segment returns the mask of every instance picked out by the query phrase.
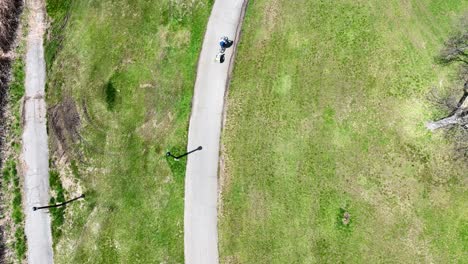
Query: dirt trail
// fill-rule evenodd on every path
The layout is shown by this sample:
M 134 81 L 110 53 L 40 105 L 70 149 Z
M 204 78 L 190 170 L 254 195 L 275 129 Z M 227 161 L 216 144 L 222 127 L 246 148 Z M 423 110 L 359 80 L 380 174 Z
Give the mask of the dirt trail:
M 46 125 L 45 80 L 45 67 L 43 43 L 45 11 L 45 4 L 43 0 L 27 0 L 26 4 L 29 11 L 29 30 L 27 38 L 26 70 L 25 93 L 23 115 L 24 128 L 23 129 L 22 170 L 24 178 L 24 194 L 25 196 L 24 209 L 26 217 L 25 230 L 28 247 L 27 259 L 29 264 L 39 263 L 44 264 L 53 263 L 52 239 L 51 234 L 50 219 L 48 211 L 44 210 L 33 211 L 31 207 L 47 205 L 49 201 L 49 170 L 48 141 Z

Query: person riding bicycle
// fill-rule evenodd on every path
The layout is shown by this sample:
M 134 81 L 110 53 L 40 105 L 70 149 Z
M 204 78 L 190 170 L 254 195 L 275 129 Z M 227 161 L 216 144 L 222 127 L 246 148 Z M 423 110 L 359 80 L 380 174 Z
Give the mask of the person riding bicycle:
M 221 47 L 221 49 L 225 49 L 231 47 L 233 43 L 234 42 L 227 37 L 228 36 L 222 36 L 224 37 L 220 38 L 219 43 Z
M 215 60 L 220 63 L 223 63 L 225 60 L 225 55 L 224 55 L 226 48 L 228 48 L 232 46 L 233 42 L 232 40 L 228 40 L 230 39 L 226 36 L 223 36 L 219 41 L 220 49 L 219 53 L 216 56 Z

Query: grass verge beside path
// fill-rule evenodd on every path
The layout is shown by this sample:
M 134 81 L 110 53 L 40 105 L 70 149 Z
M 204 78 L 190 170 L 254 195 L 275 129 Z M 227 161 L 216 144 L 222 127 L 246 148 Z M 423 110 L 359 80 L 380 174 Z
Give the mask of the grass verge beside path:
M 186 140 L 191 100 L 196 71 L 196 64 L 206 24 L 212 5 L 212 0 L 152 1 L 73 1 L 49 0 L 47 10 L 52 20 L 52 26 L 46 42 L 46 56 L 48 72 L 47 88 L 49 111 L 49 132 L 51 136 L 51 148 L 54 152 L 54 164 L 68 168 L 59 173 L 57 186 L 65 188 L 65 194 L 73 184 L 86 193 L 86 199 L 67 206 L 59 238 L 55 243 L 55 259 L 57 263 L 183 263 L 183 199 L 185 164 L 183 160 L 176 162 L 165 158 L 164 152 L 182 153 L 186 148 Z
M 22 98 L 24 95 L 24 78 L 25 78 L 23 54 L 24 54 L 24 44 L 23 37 L 19 33 L 20 43 L 16 49 L 16 56 L 12 63 L 12 70 L 11 79 L 8 92 L 8 104 L 6 108 L 4 124 L 5 132 L 5 144 L 3 162 L 1 185 L 3 195 L 4 205 L 3 212 L 0 217 L 5 227 L 7 246 L 15 253 L 15 257 L 7 253 L 4 260 L 9 263 L 20 263 L 24 260 L 26 251 L 26 239 L 24 231 L 24 216 L 22 202 L 22 183 L 21 176 L 18 170 L 20 168 L 19 159 L 21 148 L 21 133 L 22 133 L 20 112 L 22 104 Z
M 452 82 L 451 72 L 436 65 L 433 58 L 437 53 L 462 12 L 468 8 L 468 1 L 377 1 L 319 1 L 253 0 L 247 12 L 227 104 L 227 121 L 222 139 L 225 161 L 222 183 L 222 207 L 219 226 L 221 263 L 440 263 L 459 262 L 466 258 L 468 211 L 466 205 L 466 164 L 453 160 L 452 145 L 439 134 L 431 134 L 423 126 L 436 115 L 426 97 L 432 85 L 442 90 Z
M 11 77 L 7 94 L 8 100 L 4 115 L 3 125 L 5 138 L 4 139 L 3 160 L 2 177 L 0 182 L 2 195 L 4 203 L 0 220 L 5 227 L 4 234 L 6 234 L 5 240 L 7 241 L 6 247 L 12 250 L 3 256 L 6 263 L 20 263 L 24 262 L 27 249 L 25 232 L 24 231 L 24 217 L 22 195 L 23 190 L 20 169 L 21 136 L 22 132 L 21 117 L 21 110 L 25 88 L 24 84 L 25 78 L 25 65 L 24 61 L 25 49 L 27 31 L 25 18 L 28 18 L 28 9 L 23 11 L 20 17 L 21 26 L 18 33 L 18 44 L 14 50 L 15 56 L 11 63 Z

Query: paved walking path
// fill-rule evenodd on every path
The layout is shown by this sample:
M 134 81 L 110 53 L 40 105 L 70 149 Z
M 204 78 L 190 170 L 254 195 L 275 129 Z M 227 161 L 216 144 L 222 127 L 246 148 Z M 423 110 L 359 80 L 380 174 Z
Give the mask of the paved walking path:
M 189 129 L 188 150 L 192 150 L 201 145 L 204 149 L 188 156 L 185 187 L 185 211 L 184 222 L 185 262 L 189 264 L 210 264 L 219 262 L 218 251 L 217 218 L 219 145 L 225 90 L 227 84 L 231 59 L 237 43 L 237 36 L 240 29 L 240 25 L 247 0 L 216 0 L 209 20 L 199 61 Z M 219 49 L 218 39 L 224 35 L 234 40 L 234 45 L 226 51 L 226 61 L 222 64 L 215 62 L 215 57 Z
M 43 0 L 27 0 L 26 2 L 29 13 L 29 32 L 27 38 L 26 71 L 25 92 L 23 116 L 24 118 L 23 144 L 22 155 L 23 160 L 22 164 L 24 176 L 25 212 L 26 216 L 25 231 L 27 239 L 28 250 L 27 257 L 29 264 L 46 264 L 53 263 L 53 257 L 50 218 L 47 210 L 43 210 L 33 211 L 31 207 L 47 205 L 49 203 L 48 142 L 46 124 L 45 83 L 45 67 L 43 41 L 44 29 L 45 6 Z

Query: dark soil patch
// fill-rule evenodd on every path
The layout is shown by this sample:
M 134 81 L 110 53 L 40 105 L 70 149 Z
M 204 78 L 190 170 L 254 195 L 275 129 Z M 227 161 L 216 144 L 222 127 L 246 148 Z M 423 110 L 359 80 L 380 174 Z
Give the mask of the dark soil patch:
M 9 52 L 12 48 L 15 39 L 16 33 L 19 23 L 18 19 L 23 7 L 23 0 L 2 0 L 0 4 L 0 48 L 3 53 Z
M 77 143 L 80 137 L 79 130 L 81 122 L 80 118 L 75 102 L 70 98 L 65 98 L 61 103 L 54 106 L 48 109 L 49 131 L 50 136 L 52 144 L 52 151 L 58 154 L 59 157 L 63 156 L 66 153 L 72 153 L 68 151 L 70 147 Z

